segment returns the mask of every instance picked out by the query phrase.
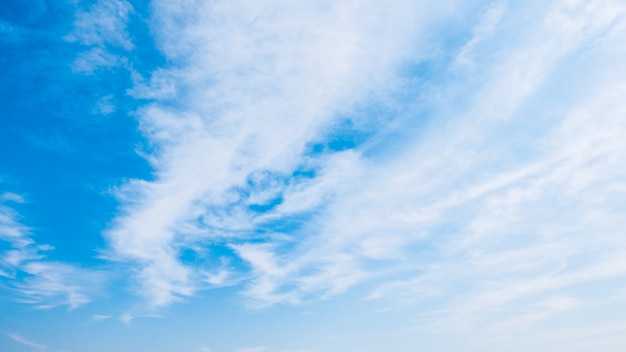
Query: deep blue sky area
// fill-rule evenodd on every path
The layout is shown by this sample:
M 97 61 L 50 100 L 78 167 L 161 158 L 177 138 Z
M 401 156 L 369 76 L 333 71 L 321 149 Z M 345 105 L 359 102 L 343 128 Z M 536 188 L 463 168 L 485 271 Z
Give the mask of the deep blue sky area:
M 150 178 L 150 167 L 134 150 L 141 147 L 142 140 L 132 113 L 139 103 L 127 97 L 126 92 L 132 85 L 128 69 L 119 67 L 105 68 L 96 74 L 86 75 L 73 73 L 71 65 L 84 46 L 63 39 L 72 31 L 72 23 L 78 6 L 61 2 L 3 2 L 1 14 L 5 30 L 0 40 L 0 66 L 2 71 L 0 116 L 1 120 L 0 138 L 4 150 L 0 155 L 3 183 L 27 199 L 22 215 L 38 225 L 35 238 L 58 248 L 53 255 L 79 261 L 93 258 L 95 249 L 104 247 L 101 233 L 114 214 L 117 204 L 110 193 L 111 188 L 119 185 L 129 178 Z M 114 111 L 104 114 L 98 110 L 98 102 L 104 98 L 106 102 L 115 106 Z M 80 7 L 89 8 L 87 2 Z

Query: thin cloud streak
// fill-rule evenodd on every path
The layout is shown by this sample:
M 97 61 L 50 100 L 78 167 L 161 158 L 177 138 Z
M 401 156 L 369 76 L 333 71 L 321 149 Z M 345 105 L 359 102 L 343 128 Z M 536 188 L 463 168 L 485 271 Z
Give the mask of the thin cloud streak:
M 48 347 L 42 344 L 36 343 L 29 340 L 25 338 L 18 334 L 10 332 L 5 332 L 6 335 L 16 342 L 36 349 L 39 350 L 46 350 Z
M 55 249 L 51 246 L 37 244 L 31 237 L 31 229 L 21 224 L 18 213 L 6 203 L 8 201 L 25 202 L 21 196 L 10 193 L 5 193 L 4 199 L 0 206 L 0 239 L 8 245 L 9 249 L 0 252 L 0 276 L 8 287 L 17 295 L 16 299 L 21 302 L 31 304 L 40 309 L 47 309 L 67 304 L 71 310 L 92 301 L 93 296 L 102 290 L 105 277 L 103 273 L 95 270 L 81 268 L 70 264 L 46 260 L 46 253 Z

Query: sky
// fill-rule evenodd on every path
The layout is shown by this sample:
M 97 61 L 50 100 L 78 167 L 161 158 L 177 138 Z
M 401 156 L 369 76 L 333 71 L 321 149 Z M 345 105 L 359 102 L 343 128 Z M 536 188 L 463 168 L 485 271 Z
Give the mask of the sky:
M 0 0 L 0 352 L 275 352 L 622 351 L 626 340 L 626 3 L 622 0 L 400 0 L 266 1 L 236 0 Z

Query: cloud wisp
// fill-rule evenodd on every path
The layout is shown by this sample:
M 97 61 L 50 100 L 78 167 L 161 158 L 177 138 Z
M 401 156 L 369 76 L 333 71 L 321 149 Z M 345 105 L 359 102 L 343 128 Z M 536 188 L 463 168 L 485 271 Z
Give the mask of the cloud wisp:
M 80 53 L 72 64 L 72 68 L 76 73 L 93 74 L 97 69 L 128 65 L 128 60 L 122 54 L 135 48 L 126 29 L 127 23 L 134 7 L 126 0 L 99 0 L 86 9 L 77 12 L 73 31 L 65 39 L 70 42 L 76 43 L 84 46 L 86 50 Z
M 7 202 L 25 202 L 21 196 L 11 193 L 4 193 L 0 198 L 0 239 L 6 246 L 0 254 L 0 276 L 4 284 L 18 295 L 18 300 L 24 303 L 32 304 L 41 309 L 46 309 L 67 304 L 71 310 L 83 304 L 91 302 L 93 295 L 99 291 L 103 283 L 104 275 L 94 270 L 81 268 L 70 264 L 53 261 L 46 259 L 46 253 L 54 249 L 53 246 L 37 244 L 31 237 L 31 229 L 21 224 L 17 213 Z
M 46 350 L 48 347 L 42 344 L 36 343 L 29 340 L 18 334 L 10 332 L 6 332 L 4 333 L 8 336 L 14 341 L 20 344 L 28 346 L 33 348 L 37 350 Z

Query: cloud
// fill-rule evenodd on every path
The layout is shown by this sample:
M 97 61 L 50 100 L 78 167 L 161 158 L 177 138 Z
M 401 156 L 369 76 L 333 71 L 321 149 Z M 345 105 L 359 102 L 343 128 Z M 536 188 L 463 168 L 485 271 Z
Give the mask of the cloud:
M 0 201 L 6 202 L 4 201 L 10 201 L 18 203 L 23 203 L 25 202 L 24 198 L 20 195 L 10 192 L 6 192 L 0 195 Z
M 130 51 L 134 46 L 126 30 L 126 24 L 130 14 L 133 12 L 133 7 L 128 1 L 122 0 L 100 0 L 90 6 L 86 11 L 78 11 L 74 25 L 74 31 L 66 37 L 66 40 L 89 46 L 103 47 L 109 45 L 123 48 Z
M 496 2 L 435 5 L 399 2 L 380 8 L 376 2 L 316 4 L 238 3 L 155 2 L 154 15 L 158 44 L 172 65 L 157 69 L 148 81 L 138 77 L 129 93 L 137 98 L 154 100 L 139 110 L 140 128 L 149 143 L 142 152 L 155 169 L 152 180 L 133 180 L 116 190 L 122 209 L 105 234 L 109 244 L 108 259 L 135 265 L 137 288 L 150 309 L 166 306 L 211 287 L 243 283 L 242 295 L 255 308 L 281 303 L 293 304 L 338 295 L 356 286 L 373 288 L 362 296 L 386 308 L 413 306 L 432 299 L 438 302 L 420 311 L 425 331 L 488 331 L 503 334 L 591 306 L 595 292 L 584 296 L 577 288 L 599 282 L 612 285 L 625 275 L 620 232 L 624 205 L 616 195 L 625 192 L 624 159 L 624 76 L 621 69 L 624 7 L 610 0 L 596 6 L 572 2 L 525 5 Z M 442 49 L 425 33 L 454 25 L 467 36 Z M 445 67 L 432 79 L 418 69 L 423 62 Z M 472 21 L 454 23 L 446 5 Z
M 110 319 L 113 317 L 109 315 L 94 315 L 92 319 L 94 321 L 100 321 Z
M 3 203 L 0 203 L 0 239 L 11 243 L 15 247 L 22 248 L 27 246 L 33 242 L 28 237 L 30 229 L 20 224 L 17 220 L 17 214 L 13 209 L 3 204 L 5 202 L 14 200 L 23 201 L 23 199 L 17 195 L 10 193 L 3 193 Z
M 91 270 L 84 269 L 63 263 L 51 262 L 28 262 L 19 269 L 28 275 L 22 282 L 15 285 L 19 292 L 24 297 L 21 301 L 26 303 L 37 304 L 37 307 L 44 309 L 55 307 L 61 305 L 67 305 L 72 309 L 91 302 L 93 295 L 101 290 L 103 278 L 102 274 Z
M 398 248 L 400 261 L 394 279 L 384 280 L 369 298 L 389 298 L 388 304 L 430 302 L 435 297 L 444 301 L 434 307 L 424 307 L 422 329 L 441 332 L 470 331 L 481 334 L 486 329 L 510 333 L 566 311 L 571 314 L 597 304 L 607 294 L 595 289 L 596 285 L 609 285 L 619 292 L 619 282 L 625 275 L 623 263 L 624 247 L 620 241 L 621 216 L 625 204 L 612 194 L 626 179 L 622 165 L 626 146 L 618 135 L 626 130 L 623 120 L 626 107 L 620 97 L 624 92 L 625 75 L 615 73 L 615 63 L 606 64 L 625 29 L 609 34 L 605 31 L 623 11 L 613 14 L 584 7 L 572 9 L 577 19 L 576 26 L 566 27 L 572 20 L 558 4 L 537 21 L 546 27 L 536 27 L 544 47 L 534 52 L 522 41 L 514 44 L 524 50 L 511 50 L 501 58 L 503 64 L 491 66 L 495 73 L 475 95 L 468 114 L 422 140 L 406 154 L 372 174 L 361 174 L 349 183 L 358 190 L 344 193 L 345 200 L 323 224 L 337 228 L 355 228 L 359 232 L 346 245 L 346 252 L 357 248 L 370 231 L 375 234 L 387 233 L 386 238 L 400 235 L 408 240 Z M 511 77 L 528 68 L 543 73 L 519 76 L 534 82 L 521 84 L 530 90 L 503 89 L 503 82 L 521 83 Z M 549 111 L 543 110 L 548 99 L 553 104 Z M 538 61 L 522 63 L 520 56 Z M 598 44 L 589 48 L 586 37 Z M 364 225 L 352 220 L 367 219 Z M 412 242 L 415 253 L 407 252 Z M 583 81 L 585 90 L 576 88 Z M 524 37 L 534 38 L 530 30 Z
M 95 270 L 81 268 L 70 264 L 47 260 L 45 253 L 55 248 L 45 244 L 39 245 L 30 237 L 31 229 L 21 224 L 16 211 L 3 203 L 9 201 L 24 202 L 23 197 L 10 193 L 3 193 L 4 202 L 0 204 L 0 239 L 8 245 L 8 249 L 0 253 L 0 275 L 11 290 L 17 295 L 17 299 L 24 303 L 32 304 L 41 309 L 46 309 L 66 304 L 71 309 L 90 302 L 95 294 L 101 290 L 104 279 L 104 274 Z
M 127 0 L 99 0 L 88 7 L 77 11 L 72 32 L 65 37 L 67 41 L 79 44 L 84 48 L 70 64 L 71 69 L 77 73 L 92 75 L 102 69 L 111 69 L 119 67 L 131 70 L 127 56 L 135 47 L 126 29 L 130 16 L 135 12 L 132 6 Z M 94 109 L 106 115 L 115 109 L 110 103 L 103 107 L 101 100 Z
M 10 332 L 5 332 L 5 334 L 18 343 L 34 348 L 38 350 L 45 350 L 48 348 L 45 345 L 33 342 L 25 338 L 18 334 Z
M 72 63 L 71 67 L 74 72 L 91 74 L 96 70 L 102 68 L 112 68 L 124 64 L 126 60 L 116 55 L 114 55 L 101 48 L 97 47 L 81 53 Z
M 622 331 L 626 247 L 623 238 L 626 180 L 626 128 L 625 5 L 618 1 L 505 2 L 501 1 L 286 2 L 158 0 L 151 5 L 151 29 L 166 64 L 148 74 L 132 72 L 133 87 L 126 92 L 145 104 L 134 113 L 146 142 L 138 150 L 154 168 L 150 178 L 131 180 L 114 190 L 121 207 L 104 234 L 108 245 L 104 258 L 120 264 L 144 305 L 115 318 L 126 323 L 202 291 L 235 284 L 244 302 L 255 308 L 325 299 L 353 290 L 349 298 L 362 297 L 375 312 L 401 311 L 409 319 L 390 322 L 388 331 L 413 338 L 444 336 L 447 344 L 471 342 L 464 350 L 504 350 L 493 345 L 536 351 L 547 340 L 565 351 Z M 49 260 L 51 246 L 39 244 L 16 210 L 25 199 L 11 192 L 0 195 L 1 281 L 22 300 L 42 309 L 62 305 L 74 308 L 95 299 L 103 279 L 97 270 Z M 75 73 L 97 74 L 122 65 L 131 71 L 134 44 L 125 27 L 134 11 L 128 2 L 98 1 L 76 17 L 76 30 L 67 38 L 85 49 L 72 63 Z M 117 109 L 106 94 L 92 112 L 107 114 Z M 269 350 L 252 346 L 239 352 Z
M 135 317 L 129 313 L 123 313 L 119 318 L 124 324 L 129 325 L 132 320 Z
M 536 258 L 521 259 L 525 255 L 558 261 L 553 253 L 574 254 L 564 249 L 571 236 L 566 234 L 578 223 L 578 236 L 598 246 L 596 232 L 620 226 L 615 222 L 623 204 L 610 202 L 608 186 L 623 179 L 618 156 L 624 148 L 614 132 L 623 130 L 620 117 L 624 108 L 618 100 L 622 77 L 613 77 L 610 82 L 596 82 L 598 91 L 584 94 L 584 104 L 571 105 L 569 100 L 561 100 L 562 122 L 549 128 L 525 120 L 520 110 L 541 102 L 533 102 L 533 95 L 545 81 L 556 63 L 581 45 L 580 38 L 588 37 L 611 22 L 613 18 L 602 13 L 590 13 L 588 22 L 595 25 L 563 33 L 547 30 L 560 27 L 551 22 L 554 15 L 548 11 L 541 34 L 544 43 L 551 43 L 553 49 L 539 48 L 534 53 L 522 41 L 500 65 L 493 65 L 494 76 L 477 92 L 474 106 L 448 126 L 433 130 L 416 144 L 407 146 L 404 153 L 391 156 L 374 165 L 372 160 L 352 159 L 349 173 L 342 174 L 343 182 L 338 183 L 334 203 L 313 227 L 321 229 L 313 259 L 339 252 L 361 263 L 365 259 L 386 260 L 398 263 L 400 272 L 411 266 L 418 272 L 425 272 L 424 279 L 406 280 L 407 285 L 416 285 L 413 290 L 434 293 L 438 288 L 428 287 L 430 280 L 450 281 L 469 268 L 463 257 L 475 251 L 485 260 L 520 260 L 519 264 L 539 264 Z M 534 232 L 540 237 L 526 248 L 513 241 L 508 249 L 505 238 L 526 232 L 525 241 L 530 241 Z M 517 142 L 510 126 L 522 125 L 538 134 Z M 320 261 L 307 262 L 300 253 L 292 259 L 299 266 L 319 268 Z M 527 83 L 516 82 L 514 77 L 524 69 L 543 73 L 523 75 Z M 477 274 L 512 267 L 510 262 L 479 270 Z M 532 90 L 504 89 L 503 82 L 515 82 Z M 542 233 L 552 233 L 555 237 L 543 244 Z M 607 243 L 603 250 L 615 253 L 619 249 Z M 533 60 L 522 63 L 519 58 L 537 55 Z M 545 33 L 554 33 L 557 39 L 550 39 Z M 590 132 L 588 125 L 602 126 Z M 424 251 L 412 252 L 412 248 L 424 247 Z M 577 178 L 586 185 L 578 188 Z M 456 263 L 445 272 L 440 269 Z M 500 138 L 510 136 L 508 144 Z M 554 213 L 554 209 L 562 209 L 564 213 Z M 451 287 L 438 287 L 447 292 Z M 605 258 L 599 253 L 597 259 Z
M 114 112 L 115 111 L 115 107 L 112 102 L 113 98 L 112 94 L 107 96 L 103 97 L 97 102 L 96 106 L 92 111 L 95 113 L 101 114 L 106 116 Z
M 130 93 L 139 97 L 163 98 L 139 110 L 141 129 L 151 145 L 145 153 L 155 169 L 155 179 L 150 181 L 135 180 L 120 188 L 118 194 L 124 209 L 106 234 L 111 247 L 110 259 L 136 263 L 140 268 L 140 291 L 153 306 L 163 306 L 193 294 L 202 287 L 201 268 L 193 268 L 180 260 L 180 252 L 196 243 L 228 244 L 249 237 L 261 221 L 254 210 L 272 206 L 286 186 L 298 188 L 299 181 L 288 176 L 307 163 L 307 148 L 347 120 L 351 110 L 366 100 L 383 101 L 400 82 L 394 72 L 397 65 L 420 54 L 410 42 L 419 43 L 420 22 L 432 21 L 415 3 L 401 1 L 381 7 L 378 2 L 306 4 L 267 3 L 263 4 L 219 2 L 200 4 L 189 1 L 172 2 L 158 1 L 154 3 L 154 29 L 160 48 L 173 64 L 155 72 L 149 86 L 141 82 Z M 353 122 L 363 129 L 369 129 L 367 117 L 359 116 Z M 429 3 L 432 11 L 444 13 L 445 7 Z M 319 164 L 318 158 L 311 158 L 311 165 Z

